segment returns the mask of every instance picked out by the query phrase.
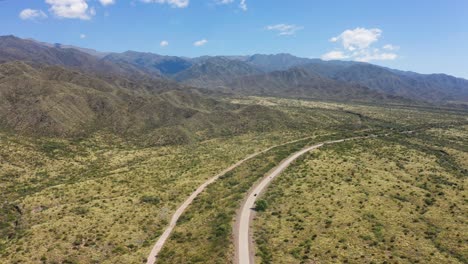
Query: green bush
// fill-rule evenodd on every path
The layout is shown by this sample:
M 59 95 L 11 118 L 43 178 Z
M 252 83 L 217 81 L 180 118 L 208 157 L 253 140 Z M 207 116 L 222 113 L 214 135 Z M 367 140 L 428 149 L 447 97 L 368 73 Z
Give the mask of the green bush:
M 266 210 L 268 206 L 267 202 L 264 200 L 259 200 L 255 202 L 255 207 L 254 209 L 259 212 L 262 212 Z
M 140 198 L 140 202 L 145 203 L 147 203 L 155 205 L 160 203 L 160 199 L 159 197 L 151 196 L 143 196 Z

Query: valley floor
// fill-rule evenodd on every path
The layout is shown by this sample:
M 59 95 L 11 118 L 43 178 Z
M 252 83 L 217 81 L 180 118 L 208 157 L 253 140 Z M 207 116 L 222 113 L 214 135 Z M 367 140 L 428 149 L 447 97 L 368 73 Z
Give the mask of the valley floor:
M 249 154 L 296 135 L 271 133 L 259 135 L 252 134 L 226 139 L 216 139 L 193 145 L 141 148 L 130 145 L 116 138 L 109 138 L 104 135 L 81 141 L 51 140 L 31 140 L 1 134 L 1 183 L 2 202 L 0 253 L 2 262 L 17 263 L 141 263 L 147 256 L 155 240 L 162 232 L 176 207 L 202 182 Z
M 268 188 L 263 198 L 268 204 L 266 211 L 257 214 L 254 224 L 258 263 L 299 263 L 356 261 L 363 255 L 366 262 L 377 261 L 422 262 L 433 261 L 457 263 L 466 261 L 468 235 L 463 228 L 468 218 L 464 191 L 466 187 L 468 141 L 467 113 L 445 109 L 423 109 L 411 107 L 349 104 L 251 97 L 234 99 L 236 103 L 269 106 L 301 121 L 293 127 L 213 139 L 190 144 L 159 147 L 140 147 L 109 134 L 99 133 L 89 138 L 72 140 L 58 139 L 34 139 L 5 132 L 0 133 L 0 261 L 7 263 L 141 263 L 145 261 L 153 245 L 164 230 L 177 207 L 203 182 L 250 154 L 284 142 L 309 136 L 314 138 L 275 148 L 246 162 L 211 185 L 198 197 L 182 216 L 162 251 L 158 263 L 229 263 L 233 255 L 232 226 L 236 212 L 249 189 L 259 179 L 291 153 L 313 143 L 376 132 L 414 130 L 415 133 L 328 146 L 312 153 L 295 163 Z M 409 245 L 417 245 L 417 254 L 411 255 Z
M 254 223 L 254 234 L 257 247 L 257 263 L 465 263 L 468 259 L 468 233 L 466 229 L 467 215 L 466 195 L 468 166 L 468 126 L 443 131 L 435 129 L 404 136 L 381 137 L 326 146 L 306 155 L 273 183 L 263 198 L 268 205 L 268 210 L 257 214 Z

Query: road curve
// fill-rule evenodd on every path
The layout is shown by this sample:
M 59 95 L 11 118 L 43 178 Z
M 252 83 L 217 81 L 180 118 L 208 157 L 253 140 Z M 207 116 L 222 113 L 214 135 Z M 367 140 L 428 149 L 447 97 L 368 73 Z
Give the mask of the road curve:
M 270 147 L 264 150 L 250 155 L 224 170 L 222 172 L 211 178 L 198 187 L 183 203 L 176 211 L 172 217 L 170 222 L 161 236 L 153 247 L 147 259 L 147 264 L 153 264 L 157 261 L 157 257 L 171 233 L 176 225 L 178 220 L 183 213 L 187 208 L 193 201 L 206 187 L 214 182 L 221 177 L 221 176 L 234 169 L 243 163 L 253 158 L 274 148 L 307 139 L 311 138 L 313 137 L 306 137 L 304 138 L 298 139 Z
M 252 245 L 250 230 L 250 225 L 253 215 L 252 215 L 255 202 L 257 198 L 271 182 L 275 178 L 295 160 L 302 155 L 310 151 L 318 148 L 326 144 L 332 144 L 365 137 L 355 137 L 351 138 L 329 141 L 311 146 L 305 148 L 293 154 L 284 160 L 258 183 L 254 186 L 245 199 L 237 216 L 234 230 L 236 254 L 235 257 L 235 263 L 242 264 L 254 264 L 254 249 Z M 370 137 L 375 137 L 375 135 L 371 135 Z

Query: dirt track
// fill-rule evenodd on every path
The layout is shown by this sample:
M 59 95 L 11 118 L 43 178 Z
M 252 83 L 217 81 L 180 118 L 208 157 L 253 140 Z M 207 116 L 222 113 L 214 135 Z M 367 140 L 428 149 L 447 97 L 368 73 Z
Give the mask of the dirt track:
M 236 248 L 234 263 L 243 264 L 253 264 L 255 255 L 250 227 L 253 217 L 254 212 L 252 209 L 258 196 L 265 190 L 274 178 L 275 178 L 295 160 L 299 157 L 308 152 L 327 144 L 333 144 L 350 140 L 365 138 L 376 137 L 375 135 L 364 137 L 356 137 L 345 139 L 330 141 L 307 147 L 293 154 L 284 160 L 276 167 L 271 171 L 260 181 L 253 186 L 244 201 L 237 215 L 234 228 L 235 250 Z
M 176 225 L 178 220 L 183 213 L 187 208 L 193 201 L 206 187 L 214 182 L 221 177 L 221 176 L 234 169 L 246 161 L 247 161 L 276 147 L 296 142 L 307 139 L 312 137 L 303 138 L 277 145 L 271 147 L 259 152 L 250 155 L 242 160 L 231 166 L 215 176 L 211 178 L 198 187 L 184 202 L 176 211 L 172 217 L 169 224 L 154 246 L 147 259 L 147 264 L 153 264 L 157 261 L 157 257 Z

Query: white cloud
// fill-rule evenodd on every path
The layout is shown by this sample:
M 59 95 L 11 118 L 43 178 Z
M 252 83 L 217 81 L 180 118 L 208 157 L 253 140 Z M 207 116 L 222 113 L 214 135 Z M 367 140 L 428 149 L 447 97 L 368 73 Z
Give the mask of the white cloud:
M 99 0 L 101 4 L 105 6 L 115 4 L 115 0 Z
M 80 19 L 87 20 L 91 18 L 91 17 L 95 15 L 95 8 L 89 7 L 86 0 L 46 0 L 45 2 L 51 6 L 49 10 L 58 17 L 63 18 Z
M 342 33 L 338 36 L 334 37 L 329 40 L 332 42 L 341 42 L 345 49 L 352 51 L 358 49 L 363 49 L 367 48 L 372 44 L 377 41 L 381 35 L 382 31 L 377 28 L 370 29 L 362 28 L 356 28 L 353 30 L 347 30 Z
M 25 9 L 20 12 L 19 17 L 24 20 L 29 20 L 42 19 L 47 18 L 47 16 L 42 10 L 26 9 Z
M 234 2 L 234 0 L 215 0 L 215 3 L 218 4 L 229 4 Z
M 275 25 L 271 25 L 266 27 L 267 30 L 273 31 L 277 31 L 279 36 L 289 35 L 293 35 L 299 30 L 303 29 L 303 27 L 298 26 L 290 24 L 279 24 Z
M 197 41 L 192 44 L 197 47 L 203 46 L 209 42 L 205 39 L 203 39 L 198 41 Z
M 340 51 L 332 51 L 322 55 L 321 59 L 322 58 L 324 60 L 340 60 L 348 58 L 349 57 L 345 55 L 344 52 Z
M 142 2 L 147 3 L 153 3 L 164 4 L 168 4 L 172 7 L 177 8 L 184 8 L 188 6 L 189 4 L 189 0 L 142 0 Z
M 346 30 L 339 35 L 330 39 L 330 42 L 339 43 L 342 47 L 338 50 L 332 51 L 322 55 L 322 59 L 326 60 L 341 59 L 347 59 L 364 62 L 368 62 L 376 60 L 395 60 L 399 56 L 393 52 L 399 49 L 400 47 L 389 44 L 382 47 L 383 50 L 371 47 L 378 42 L 383 32 L 377 28 L 369 29 L 357 27 L 359 28 Z
M 231 4 L 235 2 L 237 0 L 212 0 L 217 4 L 222 5 Z M 243 10 L 243 11 L 247 11 L 248 8 L 247 7 L 246 0 L 240 0 L 239 3 L 239 8 Z
M 383 48 L 383 49 L 391 51 L 398 50 L 401 48 L 398 46 L 397 46 L 390 44 L 386 44 L 388 45 L 384 45 Z
M 80 34 L 80 39 L 85 39 L 87 36 L 84 34 Z
M 393 53 L 375 53 L 364 57 L 360 57 L 355 60 L 363 62 L 369 62 L 375 60 L 394 60 L 398 57 L 397 54 Z
M 164 40 L 160 42 L 160 46 L 162 47 L 166 47 L 169 46 L 169 42 L 165 40 Z
M 246 0 L 241 0 L 239 6 L 243 11 L 247 11 L 247 7 Z
M 355 61 L 366 62 L 368 62 L 376 60 L 395 60 L 398 56 L 397 54 L 388 52 L 382 52 L 382 51 L 378 49 L 375 49 L 371 50 L 364 50 L 357 52 L 356 51 L 353 55 Z

